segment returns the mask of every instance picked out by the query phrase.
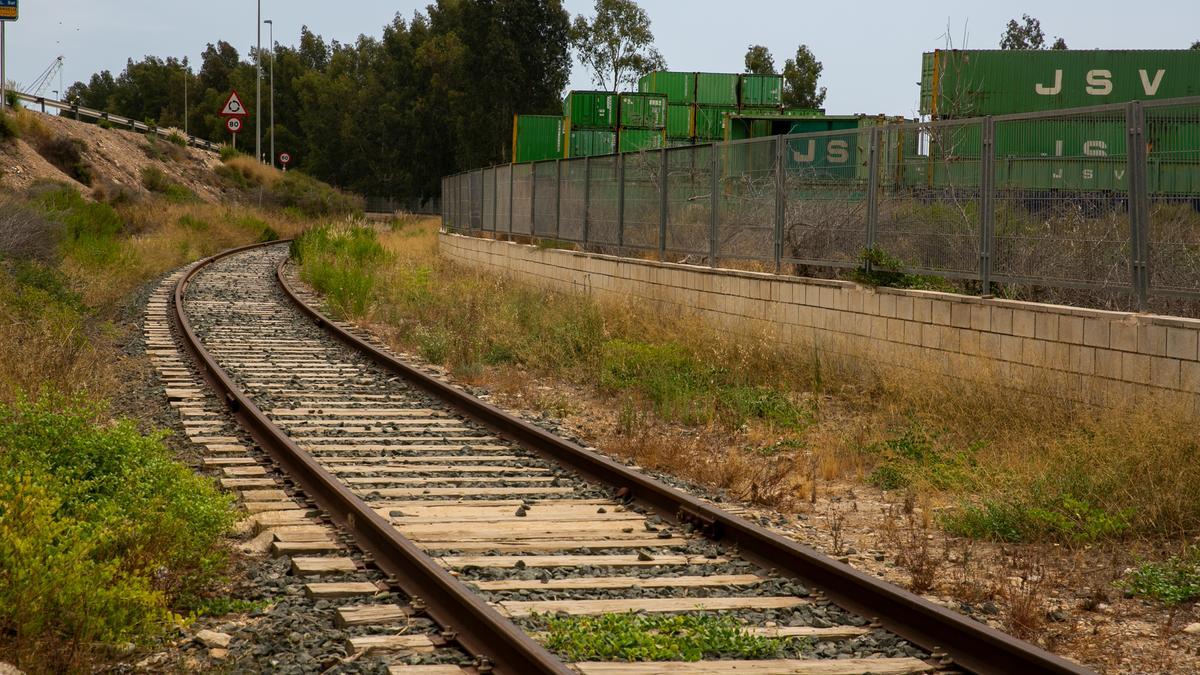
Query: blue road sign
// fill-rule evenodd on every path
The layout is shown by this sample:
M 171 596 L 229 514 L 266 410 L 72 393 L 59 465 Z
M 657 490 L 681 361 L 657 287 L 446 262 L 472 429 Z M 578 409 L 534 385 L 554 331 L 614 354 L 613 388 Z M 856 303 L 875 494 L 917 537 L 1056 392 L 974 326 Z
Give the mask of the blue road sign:
M 18 4 L 19 0 L 0 0 L 0 21 L 16 21 L 18 18 Z

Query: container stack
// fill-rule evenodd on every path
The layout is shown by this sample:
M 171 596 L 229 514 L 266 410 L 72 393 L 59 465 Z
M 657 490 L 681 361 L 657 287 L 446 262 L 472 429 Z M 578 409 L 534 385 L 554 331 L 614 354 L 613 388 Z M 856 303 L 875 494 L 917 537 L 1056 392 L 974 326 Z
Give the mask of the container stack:
M 567 96 L 564 103 L 564 118 L 565 157 L 570 158 L 613 154 L 617 152 L 619 113 L 619 103 L 618 96 L 612 92 L 590 91 L 572 91 Z
M 620 124 L 618 146 L 620 152 L 637 152 L 665 147 L 667 137 L 668 97 L 664 94 L 633 92 L 620 94 L 620 103 L 619 120 Z
M 514 163 L 532 162 L 562 158 L 564 154 L 564 119 L 557 116 L 535 115 L 515 115 L 513 127 L 513 147 L 512 158 Z
M 666 94 L 668 101 L 667 141 L 669 146 L 715 142 L 730 139 L 730 118 L 756 120 L 749 124 L 741 122 L 731 137 L 742 138 L 771 135 L 779 125 L 758 120 L 799 114 L 803 115 L 820 114 L 820 111 L 788 111 L 782 106 L 783 76 L 722 73 L 698 73 L 662 71 L 648 74 L 639 80 L 639 92 Z

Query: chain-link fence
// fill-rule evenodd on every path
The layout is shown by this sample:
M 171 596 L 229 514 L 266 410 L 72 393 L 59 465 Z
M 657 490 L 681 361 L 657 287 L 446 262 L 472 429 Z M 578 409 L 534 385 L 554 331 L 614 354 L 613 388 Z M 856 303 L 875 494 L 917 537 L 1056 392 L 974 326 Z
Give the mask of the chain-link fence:
M 1189 98 L 950 121 L 895 123 L 863 118 L 857 128 L 632 153 L 489 168 L 444 178 L 444 220 L 447 231 L 572 243 L 583 250 L 765 271 L 836 276 L 849 269 L 876 270 L 941 279 L 966 291 L 1047 300 L 1194 313 L 1200 302 L 1200 96 Z

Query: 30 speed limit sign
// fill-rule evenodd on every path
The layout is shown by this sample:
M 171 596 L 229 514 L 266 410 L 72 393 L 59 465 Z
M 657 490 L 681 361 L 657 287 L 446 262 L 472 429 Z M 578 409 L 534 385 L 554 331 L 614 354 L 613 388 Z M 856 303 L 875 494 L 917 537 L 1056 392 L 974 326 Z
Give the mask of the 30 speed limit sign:
M 232 117 L 227 120 L 226 125 L 228 130 L 232 133 L 238 133 L 242 128 L 242 122 L 240 118 Z

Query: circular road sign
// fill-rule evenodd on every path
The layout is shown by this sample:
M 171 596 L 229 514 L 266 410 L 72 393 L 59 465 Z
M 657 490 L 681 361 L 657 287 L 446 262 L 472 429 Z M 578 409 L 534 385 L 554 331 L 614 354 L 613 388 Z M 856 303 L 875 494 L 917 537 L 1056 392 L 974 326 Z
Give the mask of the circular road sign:
M 291 163 L 292 159 L 291 155 L 287 152 L 283 152 L 279 154 L 279 162 L 284 165 L 287 165 Z
M 228 130 L 233 133 L 237 133 L 241 130 L 242 126 L 242 121 L 238 118 L 234 117 L 228 119 L 226 125 Z

